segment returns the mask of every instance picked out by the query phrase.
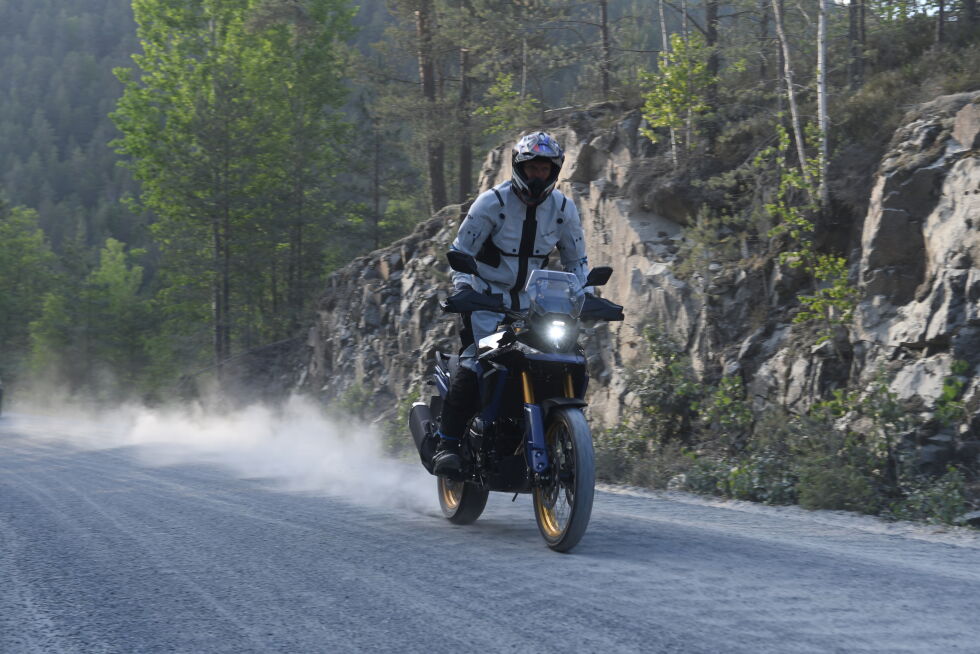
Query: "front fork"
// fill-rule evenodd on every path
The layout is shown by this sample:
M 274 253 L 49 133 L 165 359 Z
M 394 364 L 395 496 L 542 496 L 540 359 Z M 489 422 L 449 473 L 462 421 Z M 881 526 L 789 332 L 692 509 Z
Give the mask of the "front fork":
M 533 386 L 529 373 L 525 370 L 521 372 L 521 376 L 523 392 L 525 420 L 525 451 L 529 468 L 536 474 L 543 474 L 549 469 L 549 463 L 545 438 L 544 416 L 540 405 L 535 402 Z M 565 397 L 574 397 L 574 387 L 571 374 L 566 373 L 564 384 Z

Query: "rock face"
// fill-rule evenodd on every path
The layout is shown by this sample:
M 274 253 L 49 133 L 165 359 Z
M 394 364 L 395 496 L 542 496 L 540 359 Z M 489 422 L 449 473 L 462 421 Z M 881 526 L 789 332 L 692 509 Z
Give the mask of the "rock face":
M 855 372 L 865 377 L 884 365 L 898 370 L 892 387 L 902 398 L 920 401 L 924 408 L 931 407 L 942 391 L 943 380 L 950 375 L 953 361 L 966 361 L 969 382 L 964 398 L 976 410 L 977 368 L 980 361 L 980 269 L 980 161 L 976 147 L 980 142 L 980 93 L 946 96 L 920 108 L 910 123 L 896 134 L 892 150 L 881 164 L 863 234 L 859 275 L 866 296 L 858 311 L 852 340 L 862 353 Z
M 680 187 L 658 168 L 649 143 L 639 133 L 640 115 L 630 113 L 609 127 L 608 114 L 572 113 L 553 131 L 568 151 L 560 188 L 579 205 L 592 265 L 611 265 L 616 272 L 601 294 L 625 306 L 626 322 L 598 327 L 589 339 L 591 416 L 595 424 L 612 425 L 622 417 L 629 397 L 624 370 L 647 354 L 641 330 L 654 324 L 688 350 L 697 373 L 712 380 L 723 374 L 740 374 L 756 405 L 778 404 L 801 411 L 832 388 L 863 383 L 885 369 L 893 374 L 892 389 L 912 407 L 930 412 L 955 361 L 967 361 L 965 403 L 975 414 L 980 398 L 976 372 L 980 361 L 980 184 L 980 94 L 976 93 L 942 97 L 910 113 L 880 164 L 860 242 L 852 243 L 852 276 L 864 294 L 851 330 L 841 330 L 833 341 L 814 348 L 787 316 L 799 284 L 790 271 L 763 259 L 736 269 L 713 263 L 684 282 L 675 274 L 676 256 L 697 205 L 687 188 Z M 465 207 L 447 207 L 406 239 L 357 260 L 330 277 L 309 336 L 310 356 L 302 384 L 326 397 L 338 396 L 355 383 L 370 389 L 379 414 L 418 390 L 436 348 L 455 349 L 455 317 L 441 314 L 437 301 L 450 290 L 445 254 Z M 510 176 L 507 148 L 502 147 L 489 153 L 481 174 L 481 191 Z M 980 420 L 975 420 L 977 434 L 958 436 L 949 448 L 980 439 Z
M 449 285 L 449 272 L 444 255 L 455 234 L 454 228 L 460 221 L 459 205 L 447 207 L 417 229 L 413 234 L 388 247 L 356 260 L 331 276 L 318 306 L 316 323 L 309 331 L 309 362 L 300 383 L 327 400 L 340 397 L 354 386 L 368 390 L 372 404 L 366 412 L 377 415 L 388 412 L 418 386 L 437 349 L 453 350 L 455 323 L 451 316 L 443 315 L 438 306 L 439 297 Z

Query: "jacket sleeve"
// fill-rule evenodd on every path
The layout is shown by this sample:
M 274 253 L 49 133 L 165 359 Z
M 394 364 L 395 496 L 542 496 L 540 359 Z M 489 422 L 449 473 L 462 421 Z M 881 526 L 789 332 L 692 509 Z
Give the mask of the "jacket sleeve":
M 485 192 L 474 201 L 461 224 L 456 237 L 451 245 L 451 249 L 465 253 L 475 257 L 491 234 L 494 224 L 487 209 L 488 205 Z M 475 290 L 483 292 L 490 286 L 477 276 L 459 272 L 453 270 L 452 277 L 454 287 L 458 289 L 463 286 L 469 286 Z
M 584 286 L 589 270 L 589 266 L 585 248 L 585 241 L 578 211 L 574 203 L 569 201 L 566 206 L 563 218 L 562 229 L 557 246 L 559 251 L 562 268 L 567 272 L 575 274 Z

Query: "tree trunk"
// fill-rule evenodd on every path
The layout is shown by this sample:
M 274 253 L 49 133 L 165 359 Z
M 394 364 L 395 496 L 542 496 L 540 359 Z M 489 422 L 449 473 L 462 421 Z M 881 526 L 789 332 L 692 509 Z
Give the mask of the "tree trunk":
M 848 87 L 853 90 L 859 88 L 860 84 L 857 71 L 859 48 L 858 20 L 859 14 L 858 4 L 859 0 L 851 0 L 848 9 L 848 50 L 849 54 L 848 71 Z
M 937 7 L 935 31 L 935 43 L 940 44 L 944 42 L 945 38 L 945 25 L 946 5 L 944 0 L 937 0 Z
M 807 169 L 804 142 L 796 100 L 793 79 L 793 73 L 788 42 L 784 30 L 781 4 L 782 0 L 772 0 L 775 26 L 778 38 L 781 46 L 785 80 L 787 89 L 787 97 L 790 108 L 790 117 L 802 175 L 808 188 L 811 186 L 809 174 Z
M 827 0 L 819 0 L 817 64 L 817 95 L 819 139 L 819 180 L 818 193 L 821 211 L 825 211 L 829 205 L 827 178 L 829 156 L 828 147 L 828 131 L 829 125 L 827 95 Z
M 769 72 L 767 62 L 767 56 L 769 36 L 769 14 L 768 5 L 766 0 L 760 0 L 759 5 L 760 20 L 759 25 L 759 49 L 760 53 L 759 76 L 760 81 L 764 88 L 768 86 L 769 78 Z
M 682 6 L 681 13 L 682 21 L 681 32 L 685 45 L 688 45 L 689 31 L 688 4 L 687 0 L 682 0 L 681 5 Z
M 686 112 L 683 137 L 683 148 L 681 149 L 685 162 L 691 149 L 693 137 L 693 113 L 689 107 Z M 689 31 L 688 0 L 682 0 L 682 36 L 685 48 L 686 56 L 690 56 L 690 40 Z M 690 79 L 687 77 L 686 88 L 686 92 L 689 98 L 691 93 L 690 84 Z
M 230 296 L 231 292 L 231 219 L 230 210 L 227 206 L 223 217 L 222 234 L 222 246 L 221 292 L 223 303 L 222 348 L 222 362 L 230 357 L 231 327 L 230 310 L 231 300 Z
M 527 51 L 527 40 L 525 37 L 522 41 L 522 53 L 521 78 L 520 99 L 523 101 L 526 95 L 527 75 L 528 66 Z
M 444 169 L 444 152 L 441 141 L 436 112 L 436 87 L 432 48 L 433 32 L 433 7 L 432 0 L 422 0 L 416 14 L 419 73 L 422 92 L 426 105 L 427 170 L 429 181 L 430 208 L 434 213 L 447 204 Z
M 719 25 L 718 0 L 707 0 L 705 5 L 706 43 L 709 50 L 707 65 L 707 71 L 711 78 L 706 91 L 706 99 L 712 113 L 718 112 L 718 75 L 720 71 L 720 60 L 718 52 L 718 42 L 719 38 L 718 29 Z M 718 133 L 718 116 L 711 116 L 707 124 L 706 134 L 709 148 L 713 149 Z
M 608 100 L 611 88 L 610 75 L 611 53 L 608 24 L 608 0 L 599 0 L 600 18 L 601 50 L 600 73 L 601 77 L 602 95 L 602 100 Z
M 458 166 L 459 172 L 458 203 L 466 202 L 472 191 L 472 161 L 473 157 L 470 112 L 470 104 L 469 51 L 464 48 L 460 48 L 460 78 L 461 82 L 459 104 L 460 133 Z
M 658 6 L 661 30 L 661 54 L 660 65 L 667 66 L 666 57 L 671 51 L 671 46 L 669 33 L 665 17 L 664 6 L 664 0 L 659 0 Z M 671 159 L 675 169 L 679 162 L 676 131 L 674 127 L 670 127 L 670 135 L 669 133 Z
M 373 249 L 377 250 L 380 246 L 380 223 L 382 222 L 381 207 L 381 137 L 379 124 L 379 120 L 375 118 L 372 125 L 373 139 L 372 193 L 372 211 L 374 223 L 373 236 Z
M 863 86 L 865 71 L 865 64 L 866 58 L 865 54 L 867 45 L 866 36 L 866 4 L 867 0 L 852 0 L 852 4 L 856 4 L 856 43 L 855 48 L 852 52 L 854 59 L 854 78 L 858 87 Z

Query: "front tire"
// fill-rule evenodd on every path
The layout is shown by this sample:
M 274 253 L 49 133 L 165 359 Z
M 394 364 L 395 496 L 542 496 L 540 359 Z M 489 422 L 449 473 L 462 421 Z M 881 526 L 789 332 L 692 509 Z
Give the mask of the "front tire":
M 576 408 L 557 409 L 552 412 L 545 436 L 552 473 L 550 484 L 535 487 L 533 493 L 535 515 L 540 533 L 550 548 L 560 552 L 567 552 L 577 545 L 586 531 L 591 515 L 595 486 L 594 452 L 590 428 L 581 411 Z
M 479 518 L 485 507 L 488 497 L 489 491 L 469 483 L 451 480 L 440 476 L 437 480 L 437 487 L 440 504 L 444 516 L 454 524 L 462 525 L 471 524 Z

